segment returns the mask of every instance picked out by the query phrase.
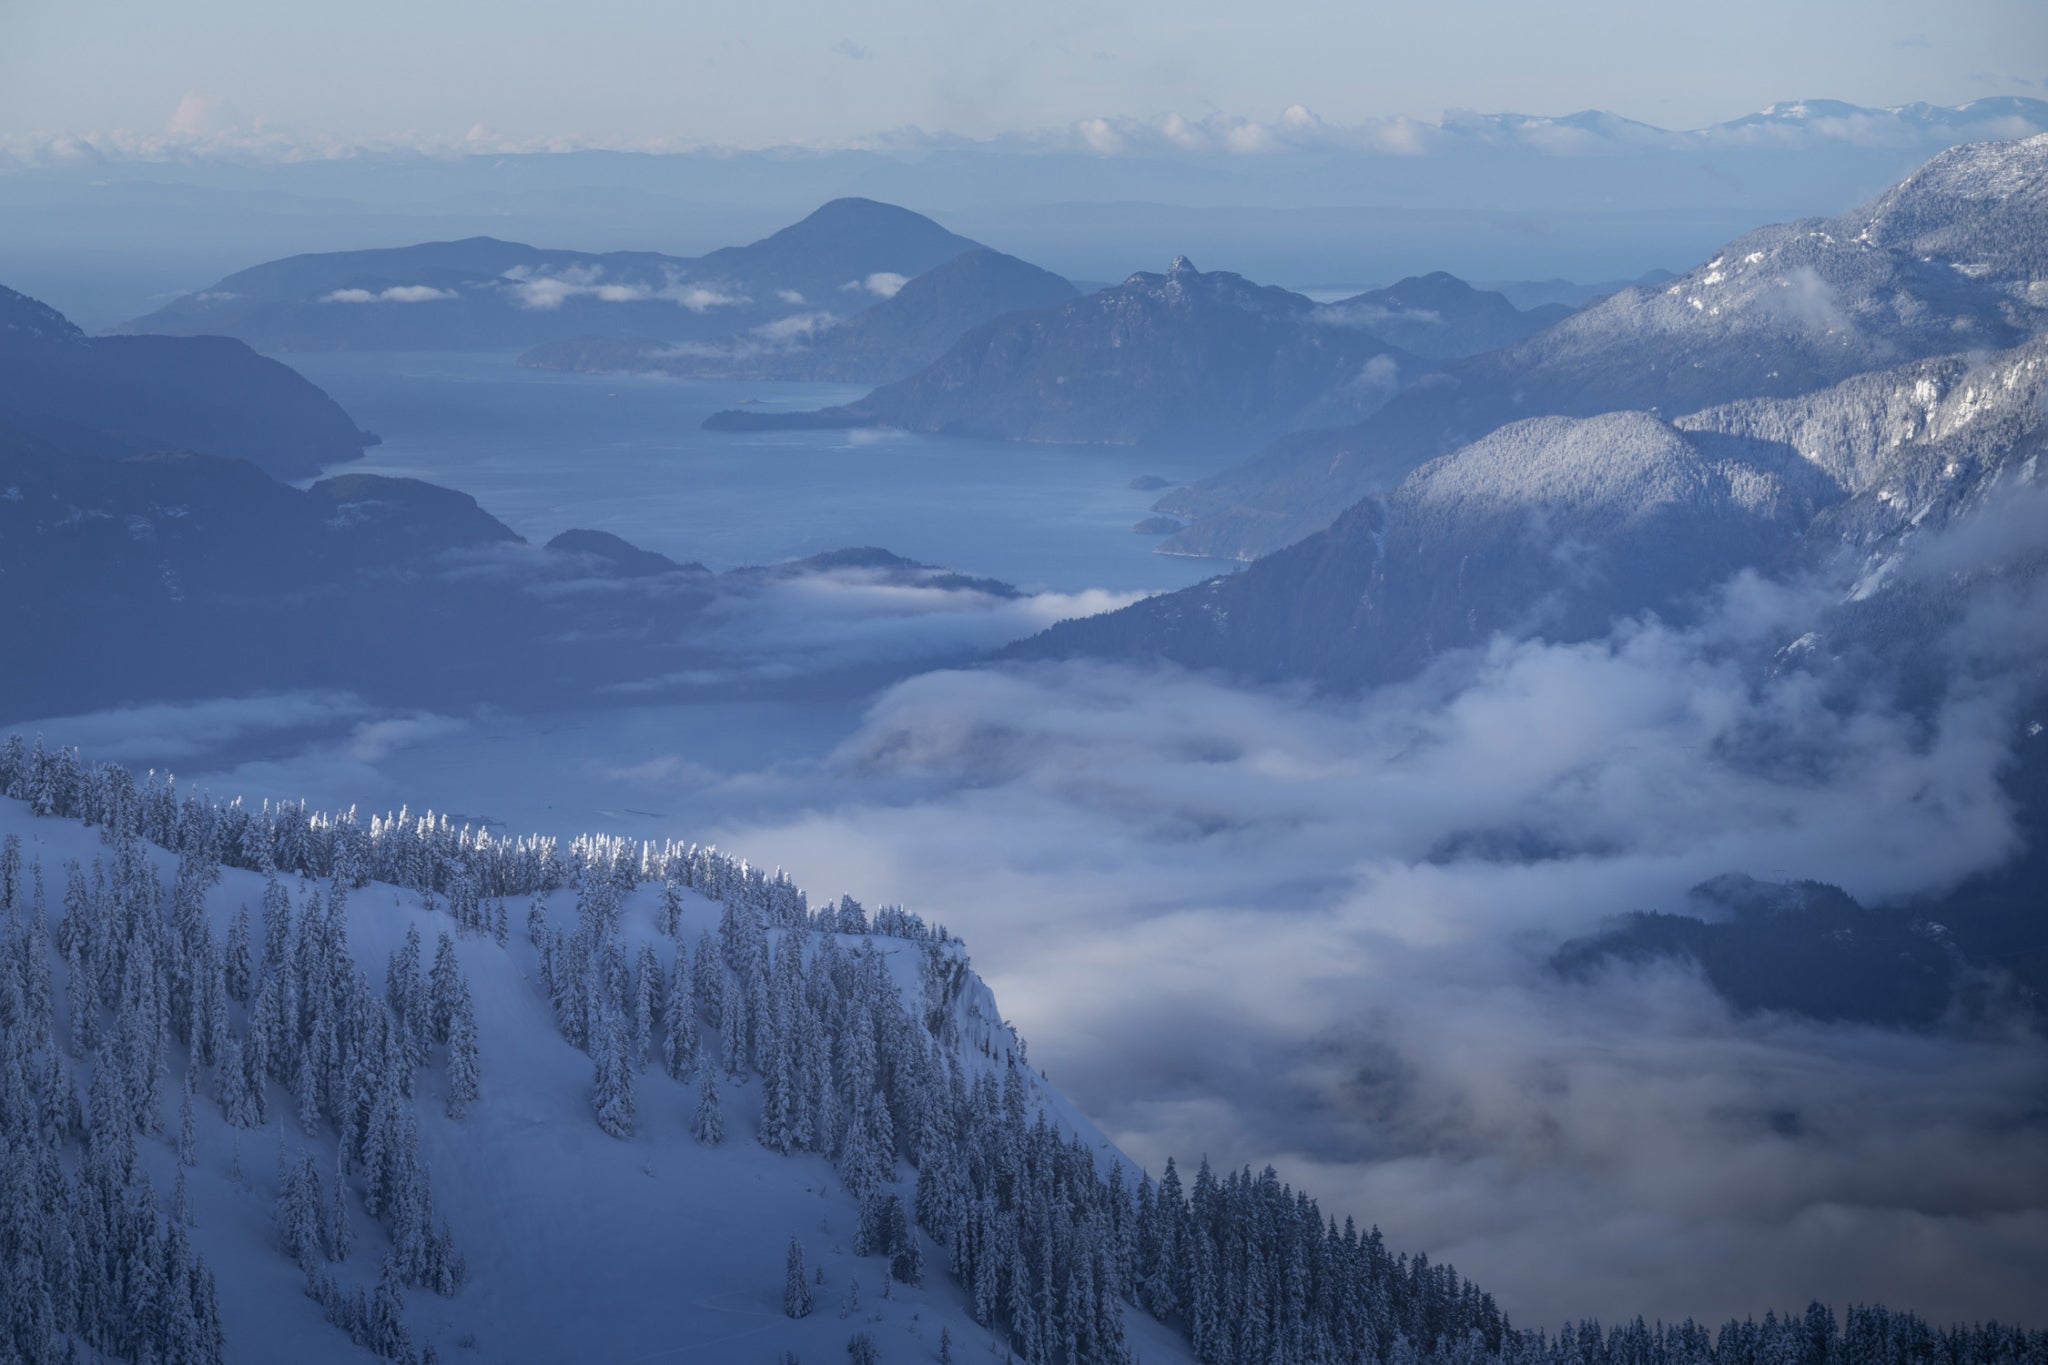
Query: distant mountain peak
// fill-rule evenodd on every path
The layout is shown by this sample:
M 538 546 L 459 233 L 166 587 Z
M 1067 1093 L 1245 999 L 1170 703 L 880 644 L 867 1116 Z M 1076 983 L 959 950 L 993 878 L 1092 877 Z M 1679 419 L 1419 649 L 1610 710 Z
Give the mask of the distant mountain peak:
M 908 208 L 863 197 L 851 196 L 829 200 L 795 223 L 772 235 L 771 240 L 807 239 L 813 237 L 839 237 L 865 233 L 916 234 L 926 236 L 953 236 L 931 218 Z M 963 250 L 978 244 L 962 239 Z
M 1197 275 L 1201 273 L 1198 269 L 1186 255 L 1182 254 L 1174 257 L 1170 263 L 1167 272 L 1168 278 L 1174 278 L 1186 275 Z

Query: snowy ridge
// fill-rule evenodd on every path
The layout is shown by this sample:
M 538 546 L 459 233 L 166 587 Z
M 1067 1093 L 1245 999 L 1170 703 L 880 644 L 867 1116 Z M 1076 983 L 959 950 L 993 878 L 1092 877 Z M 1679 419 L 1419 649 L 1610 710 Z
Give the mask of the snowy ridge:
M 1888 481 L 1929 476 L 1951 482 L 1971 463 L 1997 459 L 2040 423 L 2048 397 L 2048 339 L 2038 339 L 2006 351 L 1945 356 L 1857 376 L 1817 393 L 1790 399 L 1746 399 L 1705 409 L 1675 420 L 1680 430 L 1719 433 L 1788 447 L 1854 496 L 1879 493 Z
M 1419 465 L 1521 418 L 1639 409 L 1668 417 L 1742 399 L 1791 398 L 1913 360 L 2018 346 L 2048 327 L 2048 134 L 2022 140 L 1976 144 L 1944 152 L 1866 207 L 1843 215 L 1761 227 L 1728 243 L 1708 261 L 1654 288 L 1628 287 L 1503 350 L 1447 364 L 1444 374 L 1411 385 L 1356 427 L 1283 439 L 1237 467 L 1162 497 L 1157 509 L 1193 523 L 1166 543 L 1167 550 L 1254 558 L 1329 525 L 1333 510 L 1394 487 Z

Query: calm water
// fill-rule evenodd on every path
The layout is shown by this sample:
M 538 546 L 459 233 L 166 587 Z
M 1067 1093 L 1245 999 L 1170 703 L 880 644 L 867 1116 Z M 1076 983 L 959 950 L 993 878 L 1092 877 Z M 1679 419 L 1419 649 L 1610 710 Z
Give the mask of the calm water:
M 1159 556 L 1132 528 L 1159 494 L 1128 487 L 1142 473 L 1185 482 L 1214 468 L 1210 461 L 1108 447 L 1017 446 L 943 438 L 823 432 L 711 433 L 699 428 L 706 414 L 751 400 L 791 410 L 842 402 L 863 391 L 845 386 L 734 383 L 520 371 L 506 353 L 288 356 L 385 442 L 345 469 L 424 478 L 463 490 L 531 541 L 576 526 L 607 530 L 645 547 L 721 569 L 863 544 L 1050 592 L 1167 590 L 1234 567 L 1223 562 Z M 569 834 L 595 829 L 655 837 L 688 836 L 801 808 L 821 794 L 832 751 L 859 723 L 869 696 L 826 692 L 745 702 L 678 700 L 532 717 L 487 712 L 415 717 L 352 704 L 324 723 L 273 719 L 274 701 L 258 697 L 56 719 L 41 727 L 81 743 L 93 757 L 168 768 L 214 792 L 308 798 L 320 807 L 432 807 L 511 828 Z M 884 782 L 866 797 L 891 800 Z M 839 633 L 863 628 L 850 616 Z
M 865 392 L 857 387 L 576 375 L 517 369 L 510 354 L 293 355 L 287 359 L 385 440 L 353 470 L 420 477 L 462 489 L 529 540 L 544 540 L 571 526 L 603 530 L 675 558 L 720 569 L 797 557 L 846 546 L 877 545 L 913 558 L 1040 589 L 1162 590 L 1186 585 L 1231 566 L 1149 553 L 1155 541 L 1130 530 L 1159 495 L 1128 487 L 1141 474 L 1183 483 L 1213 471 L 1216 459 L 1117 448 L 1013 445 L 948 438 L 860 432 L 726 433 L 700 430 L 704 416 L 750 402 L 780 410 L 842 403 Z
M 864 544 L 1047 592 L 1167 590 L 1234 567 L 1223 562 L 1159 556 L 1132 528 L 1159 495 L 1128 487 L 1139 474 L 1181 482 L 1209 472 L 1215 461 L 1108 447 L 1018 446 L 944 438 L 826 432 L 712 433 L 699 428 L 708 413 L 752 400 L 791 410 L 847 401 L 860 388 L 573 375 L 516 369 L 510 354 L 294 355 L 287 359 L 385 440 L 348 469 L 422 478 L 463 490 L 531 541 L 574 527 L 606 530 L 648 548 L 722 569 Z M 44 728 L 80 743 L 95 757 L 169 768 L 215 792 L 306 798 L 321 806 L 383 809 L 402 802 L 564 835 L 595 829 L 652 836 L 685 836 L 806 805 L 835 746 L 859 724 L 868 696 L 825 692 L 747 702 L 679 700 L 532 717 L 479 712 L 423 718 L 350 705 L 324 723 L 273 719 L 274 701 L 258 697 L 51 720 Z M 839 633 L 863 628 L 849 616 Z

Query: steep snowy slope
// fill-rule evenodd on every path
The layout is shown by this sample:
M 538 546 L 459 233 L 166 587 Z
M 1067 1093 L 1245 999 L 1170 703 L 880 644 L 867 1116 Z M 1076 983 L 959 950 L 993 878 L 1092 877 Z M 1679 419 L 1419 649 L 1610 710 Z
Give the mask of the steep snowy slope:
M 446 933 L 474 1010 L 482 1089 L 462 1120 L 447 1117 L 452 1072 L 447 1048 L 430 1045 L 411 1106 L 436 1221 L 443 1219 L 465 1274 L 453 1295 L 406 1291 L 401 1314 L 413 1347 L 449 1361 L 702 1361 L 841 1360 L 855 1331 L 871 1333 L 882 1360 L 932 1360 L 945 1332 L 956 1360 L 1002 1350 L 947 1267 L 948 1251 L 917 1230 L 923 1285 L 892 1281 L 885 1255 L 856 1255 L 863 1215 L 847 1153 L 773 1152 L 762 1141 L 765 1080 L 744 1061 L 715 1062 L 733 1026 L 702 1022 L 703 1056 L 686 1082 L 665 1075 L 660 1045 L 645 1045 L 631 1079 L 631 1135 L 611 1137 L 593 1118 L 593 1060 L 556 1030 L 537 947 L 516 925 L 503 947 L 489 933 L 496 902 L 477 899 L 475 882 L 438 898 L 373 880 L 346 895 L 345 946 L 381 1000 L 386 964 L 414 930 L 428 947 Z M 226 1060 L 190 1061 L 220 1047 L 202 1023 L 190 1048 L 176 1041 L 180 1011 L 175 983 L 154 1113 L 135 1140 L 137 1166 L 160 1197 L 184 1180 L 192 1221 L 184 1234 L 214 1273 L 226 1360 L 362 1361 L 368 1357 L 324 1316 L 286 1252 L 278 1214 L 283 1172 L 307 1155 L 329 1209 L 341 1137 L 330 1105 L 308 1130 L 291 1087 L 266 1086 L 267 1122 L 237 1128 L 214 1098 Z M 964 1084 L 1006 1078 L 1019 1113 L 1042 1114 L 1128 1187 L 1128 1165 L 1090 1124 L 1016 1059 L 1017 1044 L 958 946 L 887 910 L 875 920 L 887 933 L 774 930 L 758 942 L 778 954 L 798 940 L 858 980 L 865 963 L 876 970 L 874 1002 L 901 1001 L 896 1017 L 874 1019 L 881 1039 L 925 1039 Z M 49 955 L 74 962 L 91 887 L 122 881 L 120 853 L 89 826 L 0 799 L 0 835 L 9 847 L 0 893 L 10 943 L 45 941 Z M 690 866 L 728 901 L 655 879 L 616 902 L 620 961 L 650 951 L 666 973 L 679 944 L 713 945 L 764 889 L 788 906 L 793 888 L 699 853 Z M 338 900 L 332 883 L 226 867 L 203 897 L 204 941 L 224 945 L 225 982 L 233 983 L 237 913 L 287 900 L 303 946 Z M 373 1220 L 363 1202 L 372 1161 L 350 1159 L 352 1253 L 312 1268 L 347 1287 L 374 1288 L 397 1229 L 394 1212 Z M 77 1094 L 97 1096 L 78 1012 L 80 970 L 54 963 L 55 1057 L 69 1053 Z M 167 901 L 181 906 L 204 859 L 140 847 Z M 1164 1326 L 1130 1313 L 1128 1345 L 1148 1362 L 1187 1358 Z M 815 1309 L 799 1320 L 783 1311 L 790 1239 L 801 1243 Z M 264 987 L 252 983 L 249 1006 L 225 1002 L 226 1031 L 256 1047 Z M 198 1073 L 192 1167 L 179 1168 L 180 1092 L 189 1068 Z M 724 1142 L 709 1146 L 696 1137 L 704 1076 L 720 1088 Z M 871 1218 L 890 1192 L 917 1201 L 913 1171 L 890 1158 L 868 1201 Z M 405 821 L 380 828 L 445 841 L 453 832 Z M 548 900 L 556 917 L 566 917 L 578 894 L 565 887 Z M 109 1006 L 98 1031 L 134 1042 Z M 853 926 L 852 904 L 825 913 Z M 265 929 L 256 929 L 254 959 L 263 962 Z M 9 1031 L 24 1037 L 18 1000 Z M 600 848 L 586 870 L 621 850 Z M 134 980 L 132 949 L 120 979 Z M 882 1063 L 911 1055 L 885 1048 Z

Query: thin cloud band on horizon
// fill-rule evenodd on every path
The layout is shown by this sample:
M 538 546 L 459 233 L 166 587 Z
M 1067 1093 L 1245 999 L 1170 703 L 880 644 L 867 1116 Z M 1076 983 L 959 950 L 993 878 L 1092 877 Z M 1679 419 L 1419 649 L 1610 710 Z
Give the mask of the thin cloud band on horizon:
M 1291 104 L 1269 121 L 1240 114 L 1097 114 L 1066 123 L 980 136 L 910 125 L 838 138 L 737 142 L 680 135 L 623 138 L 577 133 L 525 137 L 499 133 L 477 121 L 458 134 L 411 130 L 357 136 L 298 133 L 265 119 L 245 120 L 224 100 L 195 91 L 186 93 L 160 130 L 0 133 L 0 170 L 101 161 L 140 162 L 217 159 L 275 163 L 412 155 L 441 160 L 473 155 L 538 155 L 609 151 L 665 155 L 831 154 L 840 152 L 913 153 L 942 150 L 1128 157 L 1260 157 L 1306 152 L 1374 157 L 1417 157 L 1474 146 L 1509 147 L 1549 156 L 1591 155 L 1616 150 L 1727 150 L 1840 144 L 1908 148 L 1986 137 L 2011 138 L 2048 130 L 2048 101 L 2013 92 L 1945 106 L 1922 103 L 1867 107 L 1822 98 L 1786 100 L 1706 126 L 1673 129 L 1599 108 L 1554 115 L 1448 108 L 1435 120 L 1400 113 L 1351 123 L 1330 122 L 1302 103 Z M 2013 87 L 2035 84 L 2012 76 Z

